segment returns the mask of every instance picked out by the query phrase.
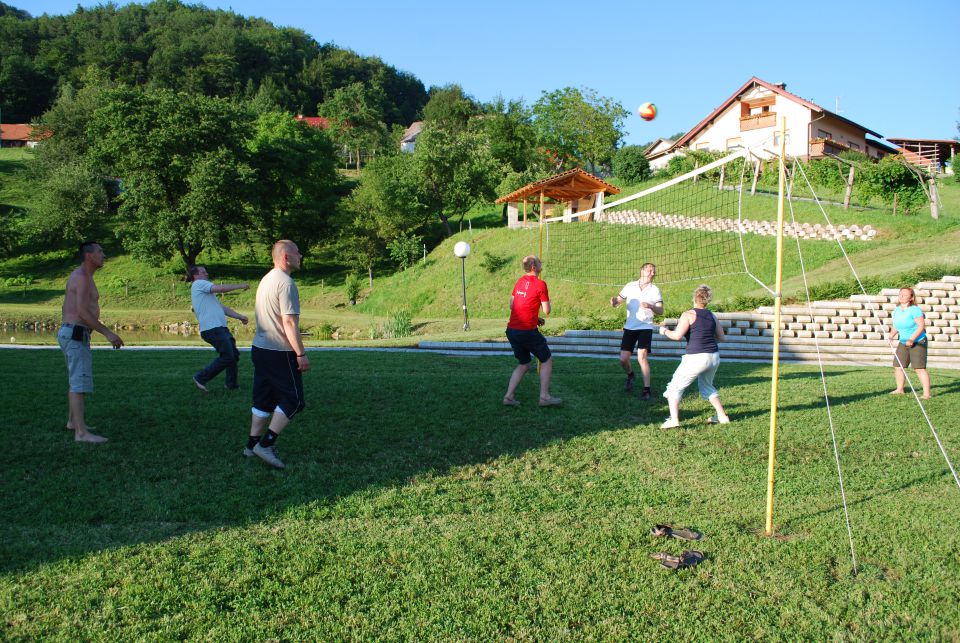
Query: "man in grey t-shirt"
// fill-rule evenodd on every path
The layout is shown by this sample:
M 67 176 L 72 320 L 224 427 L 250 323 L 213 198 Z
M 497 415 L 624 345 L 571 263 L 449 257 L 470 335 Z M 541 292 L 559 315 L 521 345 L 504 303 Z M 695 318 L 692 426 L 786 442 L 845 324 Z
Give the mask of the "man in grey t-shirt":
M 297 287 L 289 273 L 300 268 L 302 257 L 295 243 L 289 240 L 282 240 L 275 243 L 272 250 L 273 268 L 260 282 L 257 289 L 255 306 L 256 332 L 252 344 L 251 355 L 254 367 L 253 401 L 251 428 L 244 454 L 248 456 L 256 455 L 275 468 L 285 468 L 284 464 L 277 456 L 274 445 L 278 436 L 296 413 L 304 408 L 302 373 L 308 371 L 310 366 L 299 330 L 300 303 Z
M 238 388 L 238 366 L 239 354 L 235 339 L 227 326 L 226 318 L 230 317 L 238 320 L 245 326 L 248 322 L 248 318 L 222 303 L 216 294 L 249 289 L 249 285 L 245 283 L 235 284 L 213 284 L 205 266 L 190 266 L 187 271 L 187 281 L 192 283 L 191 290 L 192 308 L 197 318 L 202 339 L 217 350 L 219 356 L 193 377 L 193 382 L 201 391 L 208 392 L 207 384 L 222 371 L 226 371 L 225 380 L 225 389 L 234 390 Z

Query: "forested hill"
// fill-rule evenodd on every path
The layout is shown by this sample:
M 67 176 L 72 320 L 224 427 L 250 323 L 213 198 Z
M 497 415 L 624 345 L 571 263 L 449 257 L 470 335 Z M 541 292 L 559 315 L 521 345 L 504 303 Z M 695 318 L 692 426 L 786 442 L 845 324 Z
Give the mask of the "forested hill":
M 290 112 L 316 116 L 318 105 L 337 89 L 358 81 L 381 90 L 386 125 L 407 125 L 416 118 L 428 99 L 423 83 L 410 73 L 399 71 L 376 57 L 365 57 L 330 44 L 320 44 L 300 29 L 276 26 L 264 20 L 169 0 L 158 0 L 145 5 L 131 4 L 121 7 L 110 4 L 90 9 L 78 8 L 72 15 L 32 17 L 29 13 L 0 2 L 0 105 L 4 122 L 28 122 L 44 113 L 51 105 L 61 84 L 77 84 L 90 65 L 104 70 L 116 82 L 132 86 L 143 86 L 232 98 L 262 98 Z

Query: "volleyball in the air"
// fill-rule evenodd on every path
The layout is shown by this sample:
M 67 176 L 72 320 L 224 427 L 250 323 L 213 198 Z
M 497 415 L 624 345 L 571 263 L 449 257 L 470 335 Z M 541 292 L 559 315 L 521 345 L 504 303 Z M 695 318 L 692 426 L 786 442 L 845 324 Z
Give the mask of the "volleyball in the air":
M 646 102 L 638 107 L 638 113 L 640 117 L 646 121 L 651 121 L 656 117 L 657 113 L 657 109 L 656 105 L 651 102 Z

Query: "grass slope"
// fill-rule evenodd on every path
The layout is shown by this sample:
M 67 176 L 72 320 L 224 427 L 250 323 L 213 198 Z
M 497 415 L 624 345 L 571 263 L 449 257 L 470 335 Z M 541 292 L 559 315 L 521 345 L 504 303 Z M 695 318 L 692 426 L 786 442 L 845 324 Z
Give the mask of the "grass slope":
M 365 288 L 359 306 L 349 306 L 342 286 L 347 272 L 326 252 L 308 258 L 306 269 L 298 275 L 306 327 L 338 330 L 338 336 L 359 342 L 370 337 L 370 328 L 401 309 L 413 313 L 417 339 L 482 338 L 500 335 L 510 288 L 519 274 L 519 261 L 524 255 L 539 252 L 539 230 L 505 230 L 496 208 L 480 207 L 470 214 L 471 226 L 434 248 L 425 262 L 393 275 L 376 270 L 373 288 Z M 942 217 L 932 222 L 927 212 L 894 217 L 885 209 L 824 206 L 831 222 L 874 226 L 882 232 L 877 240 L 844 244 L 858 273 L 885 285 L 898 285 L 904 274 L 925 267 L 960 268 L 955 249 L 960 241 L 960 184 L 949 178 L 941 182 Z M 150 325 L 191 319 L 188 285 L 182 282 L 178 263 L 155 267 L 134 260 L 118 247 L 107 247 L 112 257 L 98 275 L 104 319 L 112 323 Z M 70 251 L 58 251 L 0 260 L 0 321 L 57 320 L 64 283 L 76 262 Z M 608 302 L 619 286 L 592 286 L 556 279 L 557 271 L 547 264 L 544 276 L 550 285 L 555 317 L 548 328 L 553 333 L 588 320 L 615 327 L 622 312 L 610 310 Z M 713 285 L 718 305 L 751 307 L 768 292 L 747 276 L 712 277 L 679 283 L 664 283 L 661 278 L 668 316 L 686 308 L 692 288 L 702 280 Z M 205 253 L 201 258 L 217 281 L 256 283 L 270 264 L 266 248 L 241 246 L 230 253 Z M 803 241 L 802 248 L 806 270 L 811 284 L 852 280 L 852 274 L 839 246 L 831 241 Z M 748 268 L 763 282 L 772 286 L 775 279 L 775 239 L 745 234 L 744 245 Z M 473 252 L 467 262 L 467 293 L 472 332 L 456 334 L 462 323 L 460 265 L 451 248 L 459 239 L 471 242 Z M 803 298 L 803 284 L 795 241 L 785 242 L 784 296 Z M 776 220 L 776 199 L 769 194 L 744 195 L 744 218 Z M 20 150 L 3 150 L 0 156 L 0 174 L 8 188 L 31 154 Z M 819 208 L 811 202 L 796 202 L 793 211 L 798 221 L 826 223 Z M 253 291 L 228 295 L 229 304 L 240 311 L 252 311 Z M 29 287 L 5 285 L 3 280 L 25 275 L 34 281 Z M 483 265 L 487 254 L 507 262 L 488 271 Z M 608 261 L 609 248 L 593 248 L 596 261 Z M 10 203 L 22 203 L 22 185 L 9 196 Z M 624 195 L 648 186 L 624 186 Z M 689 262 L 697 262 L 697 249 L 689 250 Z M 0 184 L 0 201 L 6 198 Z
M 240 393 L 198 393 L 188 376 L 213 356 L 211 351 L 95 353 L 97 391 L 89 401 L 90 420 L 112 440 L 102 447 L 75 444 L 64 429 L 63 361 L 58 351 L 0 351 L 1 372 L 18 374 L 0 389 L 10 431 L 2 457 L 3 492 L 0 496 L 0 593 L 4 639 L 418 639 L 621 639 L 662 635 L 681 639 L 952 639 L 960 629 L 960 494 L 912 398 L 889 398 L 890 369 L 830 368 L 828 382 L 843 464 L 860 573 L 853 576 L 819 379 L 812 368 L 782 368 L 775 521 L 778 538 L 758 536 L 764 518 L 770 368 L 751 364 L 722 364 L 717 381 L 735 423 L 721 428 L 704 425 L 710 406 L 692 396 L 682 404 L 683 429 L 660 430 L 665 401 L 644 402 L 621 392 L 622 375 L 613 361 L 562 359 L 555 368 L 555 392 L 566 400 L 560 409 L 537 409 L 534 377 L 522 382 L 519 410 L 498 404 L 514 362 L 505 358 L 457 358 L 423 354 L 315 353 L 306 381 L 307 409 L 279 440 L 288 468 L 280 473 L 240 455 L 248 425 L 251 370 L 244 355 Z M 960 381 L 953 372 L 932 371 L 934 396 L 926 406 L 955 462 L 960 458 Z M 705 563 L 691 570 L 669 573 L 647 558 L 651 551 L 681 552 L 685 544 L 648 536 L 654 522 L 688 525 L 704 532 Z M 655 362 L 653 380 L 661 388 L 675 363 Z

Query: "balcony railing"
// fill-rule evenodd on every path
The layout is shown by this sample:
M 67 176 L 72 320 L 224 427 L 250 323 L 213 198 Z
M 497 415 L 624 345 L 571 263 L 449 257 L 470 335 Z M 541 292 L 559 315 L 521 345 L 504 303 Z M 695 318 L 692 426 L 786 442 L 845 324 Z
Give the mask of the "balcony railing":
M 829 155 L 836 155 L 842 152 L 851 149 L 847 145 L 831 139 L 816 138 L 810 140 L 810 158 L 817 158 Z
M 747 131 L 776 126 L 776 112 L 766 112 L 764 113 L 740 117 L 740 131 Z

